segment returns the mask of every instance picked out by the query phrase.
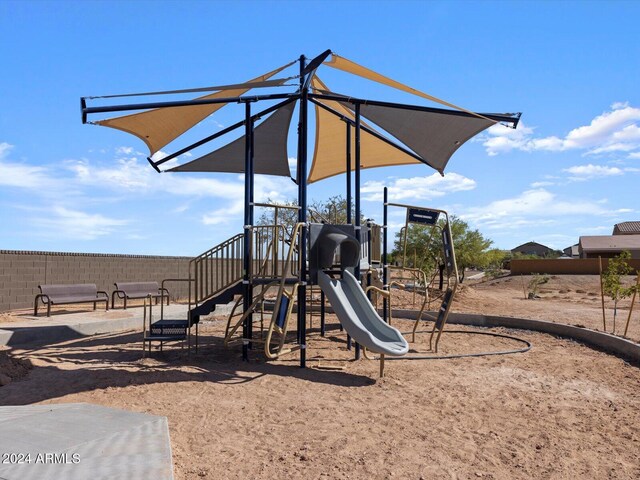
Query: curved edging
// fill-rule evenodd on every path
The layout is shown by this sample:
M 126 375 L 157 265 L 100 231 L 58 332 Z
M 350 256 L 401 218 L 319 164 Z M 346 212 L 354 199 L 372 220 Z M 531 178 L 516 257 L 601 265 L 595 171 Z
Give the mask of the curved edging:
M 607 333 L 570 325 L 539 320 L 477 314 L 452 313 L 449 316 L 448 323 L 484 327 L 502 327 L 537 331 L 573 339 L 640 363 L 640 345 L 629 340 Z M 419 311 L 394 309 L 393 313 L 394 317 L 401 317 L 415 319 Z M 436 312 L 428 312 L 434 314 Z

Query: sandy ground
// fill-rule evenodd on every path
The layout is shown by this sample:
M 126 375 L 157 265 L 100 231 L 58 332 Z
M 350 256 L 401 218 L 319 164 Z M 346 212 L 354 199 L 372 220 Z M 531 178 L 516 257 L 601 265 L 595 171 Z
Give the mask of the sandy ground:
M 537 299 L 528 299 L 524 296 L 532 276 L 509 276 L 487 281 L 462 283 L 451 311 L 463 313 L 480 313 L 488 315 L 507 316 L 544 320 L 585 327 L 604 332 L 602 305 L 599 277 L 594 275 L 550 275 L 548 281 L 539 287 Z M 613 302 L 605 296 L 606 331 L 622 336 L 629 316 L 631 298 L 620 300 L 617 309 L 615 332 L 613 328 L 614 310 Z M 415 304 L 411 292 L 394 290 L 392 304 L 400 308 L 419 308 L 423 297 L 417 295 Z M 640 343 L 640 297 L 637 297 L 626 335 L 630 339 Z M 439 301 L 435 300 L 430 306 L 431 310 L 439 309 Z M 635 283 L 635 277 L 627 277 L 626 284 Z
M 219 343 L 224 321 L 215 318 L 203 325 L 201 352 L 188 357 L 175 348 L 153 353 L 151 358 L 141 359 L 140 332 L 98 336 L 30 350 L 10 350 L 10 359 L 29 361 L 33 370 L 0 389 L 0 405 L 39 403 L 86 402 L 168 416 L 177 479 L 296 478 L 521 479 L 537 478 L 640 479 L 640 368 L 621 359 L 568 340 L 534 332 L 450 327 L 456 330 L 513 335 L 534 345 L 530 351 L 521 354 L 441 360 L 387 361 L 385 378 L 378 378 L 378 362 L 369 360 L 354 361 L 334 318 L 329 315 L 327 336 L 322 339 L 314 329 L 310 335 L 307 370 L 298 368 L 296 354 L 267 364 L 260 352 L 252 352 L 251 362 L 241 362 L 239 348 L 224 349 Z M 599 299 L 592 303 L 589 279 L 551 279 L 539 300 L 524 300 L 518 277 L 488 282 L 464 289 L 454 310 L 525 317 L 597 326 L 602 320 Z M 440 344 L 442 354 L 519 349 L 524 345 L 514 340 L 467 333 L 445 332 Z M 427 354 L 428 335 L 420 335 L 412 350 Z M 405 332 L 411 328 L 411 322 L 398 320 L 394 323 Z M 638 316 L 632 317 L 633 334 L 638 339 Z

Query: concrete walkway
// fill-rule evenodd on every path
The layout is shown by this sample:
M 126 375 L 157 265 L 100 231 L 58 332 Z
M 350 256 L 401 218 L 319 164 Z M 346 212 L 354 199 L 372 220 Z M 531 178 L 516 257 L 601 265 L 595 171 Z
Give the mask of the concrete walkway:
M 40 345 L 56 343 L 90 335 L 110 333 L 128 330 L 137 330 L 142 332 L 143 324 L 143 307 L 131 307 L 126 310 L 122 309 L 89 311 L 55 314 L 50 317 L 39 316 L 37 317 L 26 315 L 23 321 L 0 323 L 0 345 L 14 346 L 25 345 Z M 164 318 L 175 318 L 186 319 L 187 305 L 175 305 L 164 306 Z M 154 319 L 160 317 L 160 306 L 154 306 L 153 311 Z
M 147 479 L 168 480 L 173 479 L 173 468 L 167 418 L 115 409 L 84 403 L 62 404 L 0 407 L 0 480 L 32 480 L 64 479 L 68 480 L 103 479 Z

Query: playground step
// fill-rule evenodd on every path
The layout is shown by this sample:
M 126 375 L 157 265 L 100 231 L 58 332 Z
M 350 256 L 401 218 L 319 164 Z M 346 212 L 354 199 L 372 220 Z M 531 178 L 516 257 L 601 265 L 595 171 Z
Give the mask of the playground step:
M 190 310 L 189 315 L 192 325 L 199 323 L 201 316 L 205 316 L 211 314 L 216 308 L 217 304 L 226 304 L 232 301 L 234 297 L 242 292 L 242 282 L 237 282 L 229 287 L 208 299 L 199 305 Z

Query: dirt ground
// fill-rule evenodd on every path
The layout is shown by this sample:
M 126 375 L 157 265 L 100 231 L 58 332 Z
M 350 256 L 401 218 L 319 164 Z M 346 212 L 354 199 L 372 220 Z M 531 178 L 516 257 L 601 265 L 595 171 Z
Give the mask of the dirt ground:
M 547 282 L 539 286 L 537 299 L 527 299 L 525 293 L 529 292 L 528 285 L 533 276 L 522 276 L 506 276 L 493 280 L 463 283 L 459 289 L 452 307 L 452 311 L 463 313 L 480 313 L 488 315 L 509 316 L 551 321 L 584 327 L 604 332 L 602 302 L 598 275 L 550 275 Z M 420 308 L 423 297 L 417 295 L 414 304 L 412 292 L 394 290 L 392 301 L 394 308 Z M 619 301 L 617 308 L 615 334 L 622 336 L 629 316 L 631 297 Z M 640 296 L 635 301 L 626 337 L 636 342 L 640 342 Z M 605 296 L 606 331 L 613 334 L 614 306 L 613 301 Z M 440 301 L 436 300 L 430 304 L 430 310 L 437 310 Z M 636 281 L 635 277 L 629 277 L 624 281 L 630 285 Z
M 334 317 L 328 316 L 329 329 L 325 338 L 319 337 L 317 317 L 308 342 L 308 369 L 299 369 L 296 354 L 268 364 L 259 350 L 251 353 L 251 362 L 241 362 L 239 347 L 223 349 L 220 338 L 225 321 L 214 317 L 202 326 L 200 353 L 188 356 L 170 347 L 143 360 L 139 331 L 96 336 L 40 348 L 11 350 L 9 358 L 33 364 L 31 371 L 0 389 L 0 405 L 71 402 L 86 402 L 168 416 L 177 479 L 305 478 L 508 479 L 550 478 L 557 479 L 640 479 L 640 367 L 573 341 L 534 332 L 452 327 L 442 337 L 439 355 L 520 349 L 526 345 L 515 339 L 482 335 L 473 332 L 505 334 L 532 343 L 527 353 L 442 360 L 387 360 L 384 379 L 378 378 L 378 361 L 354 360 Z M 538 300 L 524 300 L 519 276 L 464 287 L 453 310 L 534 318 L 602 328 L 600 298 L 589 293 L 599 292 L 597 279 L 557 277 L 545 284 Z M 420 334 L 412 352 L 427 353 L 428 335 Z M 630 337 L 640 339 L 638 309 L 631 318 Z M 399 320 L 393 321 L 403 332 L 411 329 L 412 322 Z M 411 303 L 412 295 L 404 291 L 395 304 Z M 628 310 L 619 311 L 617 328 L 624 324 Z

